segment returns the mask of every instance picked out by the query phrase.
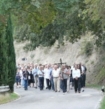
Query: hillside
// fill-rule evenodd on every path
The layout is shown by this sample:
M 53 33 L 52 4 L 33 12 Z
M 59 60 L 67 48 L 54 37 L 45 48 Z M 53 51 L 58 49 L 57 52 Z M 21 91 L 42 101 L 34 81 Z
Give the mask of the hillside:
M 63 46 L 59 46 L 57 42 L 57 40 L 53 47 L 39 47 L 37 48 L 33 51 L 29 51 L 27 52 L 23 50 L 25 43 L 17 43 L 15 42 L 16 58 L 17 63 L 35 63 L 39 64 L 54 63 L 58 63 L 60 59 L 61 58 L 63 62 L 65 62 L 69 65 L 73 65 L 73 63 L 80 63 L 85 64 L 88 70 L 87 73 L 87 83 L 90 84 L 99 83 L 103 81 L 105 76 L 103 73 L 104 67 L 103 69 L 104 61 L 105 59 L 103 53 L 104 55 L 104 50 L 100 48 L 98 50 L 98 48 L 94 46 L 94 41 L 94 36 L 91 36 L 90 32 L 88 35 L 82 36 L 82 38 L 73 44 L 69 42 L 65 41 L 65 45 Z M 86 44 L 88 47 L 88 43 L 89 41 L 92 45 L 93 44 L 90 49 L 92 49 L 92 54 L 89 56 L 86 55 Z M 22 58 L 27 58 L 27 60 L 26 61 L 22 61 Z

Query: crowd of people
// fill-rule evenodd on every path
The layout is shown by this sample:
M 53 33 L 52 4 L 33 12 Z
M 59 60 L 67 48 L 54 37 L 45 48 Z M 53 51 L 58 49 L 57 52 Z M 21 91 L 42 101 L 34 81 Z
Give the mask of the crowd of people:
M 40 64 L 41 65 L 28 64 L 26 65 L 22 64 L 18 64 L 17 69 L 15 80 L 16 80 L 16 87 L 18 88 L 22 87 L 25 89 L 23 90 L 28 90 L 28 87 L 32 87 L 37 89 L 38 88 L 42 91 L 44 89 L 52 90 L 56 92 L 58 92 L 62 91 L 64 93 L 69 92 L 74 86 L 74 89 L 75 93 L 79 93 L 84 91 L 86 78 L 86 72 L 87 70 L 85 66 L 80 63 L 81 64 L 75 64 L 72 66 L 65 65 L 53 64 L 54 65 L 48 64 L 44 65 Z

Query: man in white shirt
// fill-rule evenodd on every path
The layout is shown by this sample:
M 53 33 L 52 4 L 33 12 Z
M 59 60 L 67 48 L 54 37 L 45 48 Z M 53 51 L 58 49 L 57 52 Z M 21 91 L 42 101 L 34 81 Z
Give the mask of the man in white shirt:
M 80 93 L 81 85 L 80 87 L 81 82 L 80 84 L 80 79 L 81 73 L 80 75 L 80 70 L 79 70 L 77 65 L 75 65 L 75 68 L 72 73 L 73 78 L 74 82 L 74 89 L 76 94 L 78 90 L 78 93 Z
M 82 76 L 82 83 L 81 84 L 82 92 L 84 92 L 85 85 L 86 77 L 86 70 L 87 70 L 85 66 L 80 63 L 82 72 L 81 78 Z
M 40 90 L 43 90 L 44 86 L 44 75 L 43 66 L 40 66 L 38 72 L 39 80 L 39 84 Z
M 21 86 L 24 87 L 24 83 L 23 76 L 23 69 L 20 68 L 20 76 L 21 82 Z
M 36 89 L 38 86 L 38 69 L 36 64 L 34 69 L 34 67 L 33 65 L 32 73 L 34 77 L 34 79 L 35 85 L 34 83 Z
M 59 69 L 57 65 L 54 65 L 54 70 L 53 68 L 52 72 L 54 83 L 54 89 L 56 93 L 57 91 L 60 92 L 60 67 Z
M 44 77 L 46 80 L 46 85 L 48 86 L 45 88 L 50 90 L 51 88 L 51 84 L 50 77 L 51 79 L 50 75 L 51 71 L 48 65 L 46 65 L 44 71 Z
M 75 62 L 73 66 L 71 66 L 71 70 L 70 81 L 70 88 L 72 89 L 74 86 L 74 82 L 72 74 L 75 69 Z

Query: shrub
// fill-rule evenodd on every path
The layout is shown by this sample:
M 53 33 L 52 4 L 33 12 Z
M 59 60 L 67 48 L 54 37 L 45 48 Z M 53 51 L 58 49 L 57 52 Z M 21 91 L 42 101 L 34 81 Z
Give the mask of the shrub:
M 93 50 L 93 46 L 92 42 L 87 42 L 84 48 L 84 51 L 87 56 L 90 56 L 91 55 Z

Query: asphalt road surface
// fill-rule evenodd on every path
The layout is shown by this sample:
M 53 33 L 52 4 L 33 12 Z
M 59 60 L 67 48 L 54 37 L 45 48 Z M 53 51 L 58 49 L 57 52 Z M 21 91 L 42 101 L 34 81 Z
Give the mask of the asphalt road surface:
M 16 91 L 20 96 L 20 98 L 19 99 L 12 102 L 6 104 L 0 105 L 0 109 L 98 109 L 99 107 L 99 103 L 102 98 L 102 94 L 101 91 L 100 91 L 93 89 L 86 88 L 85 91 L 86 92 L 78 93 L 74 93 L 74 90 L 70 90 L 70 92 L 65 94 L 65 95 L 61 92 L 53 92 L 55 91 L 44 89 L 46 90 L 40 91 L 39 89 L 31 88 L 30 88 L 26 91 L 25 92 L 23 88 L 17 88 L 19 89 L 15 89 L 15 93 Z

